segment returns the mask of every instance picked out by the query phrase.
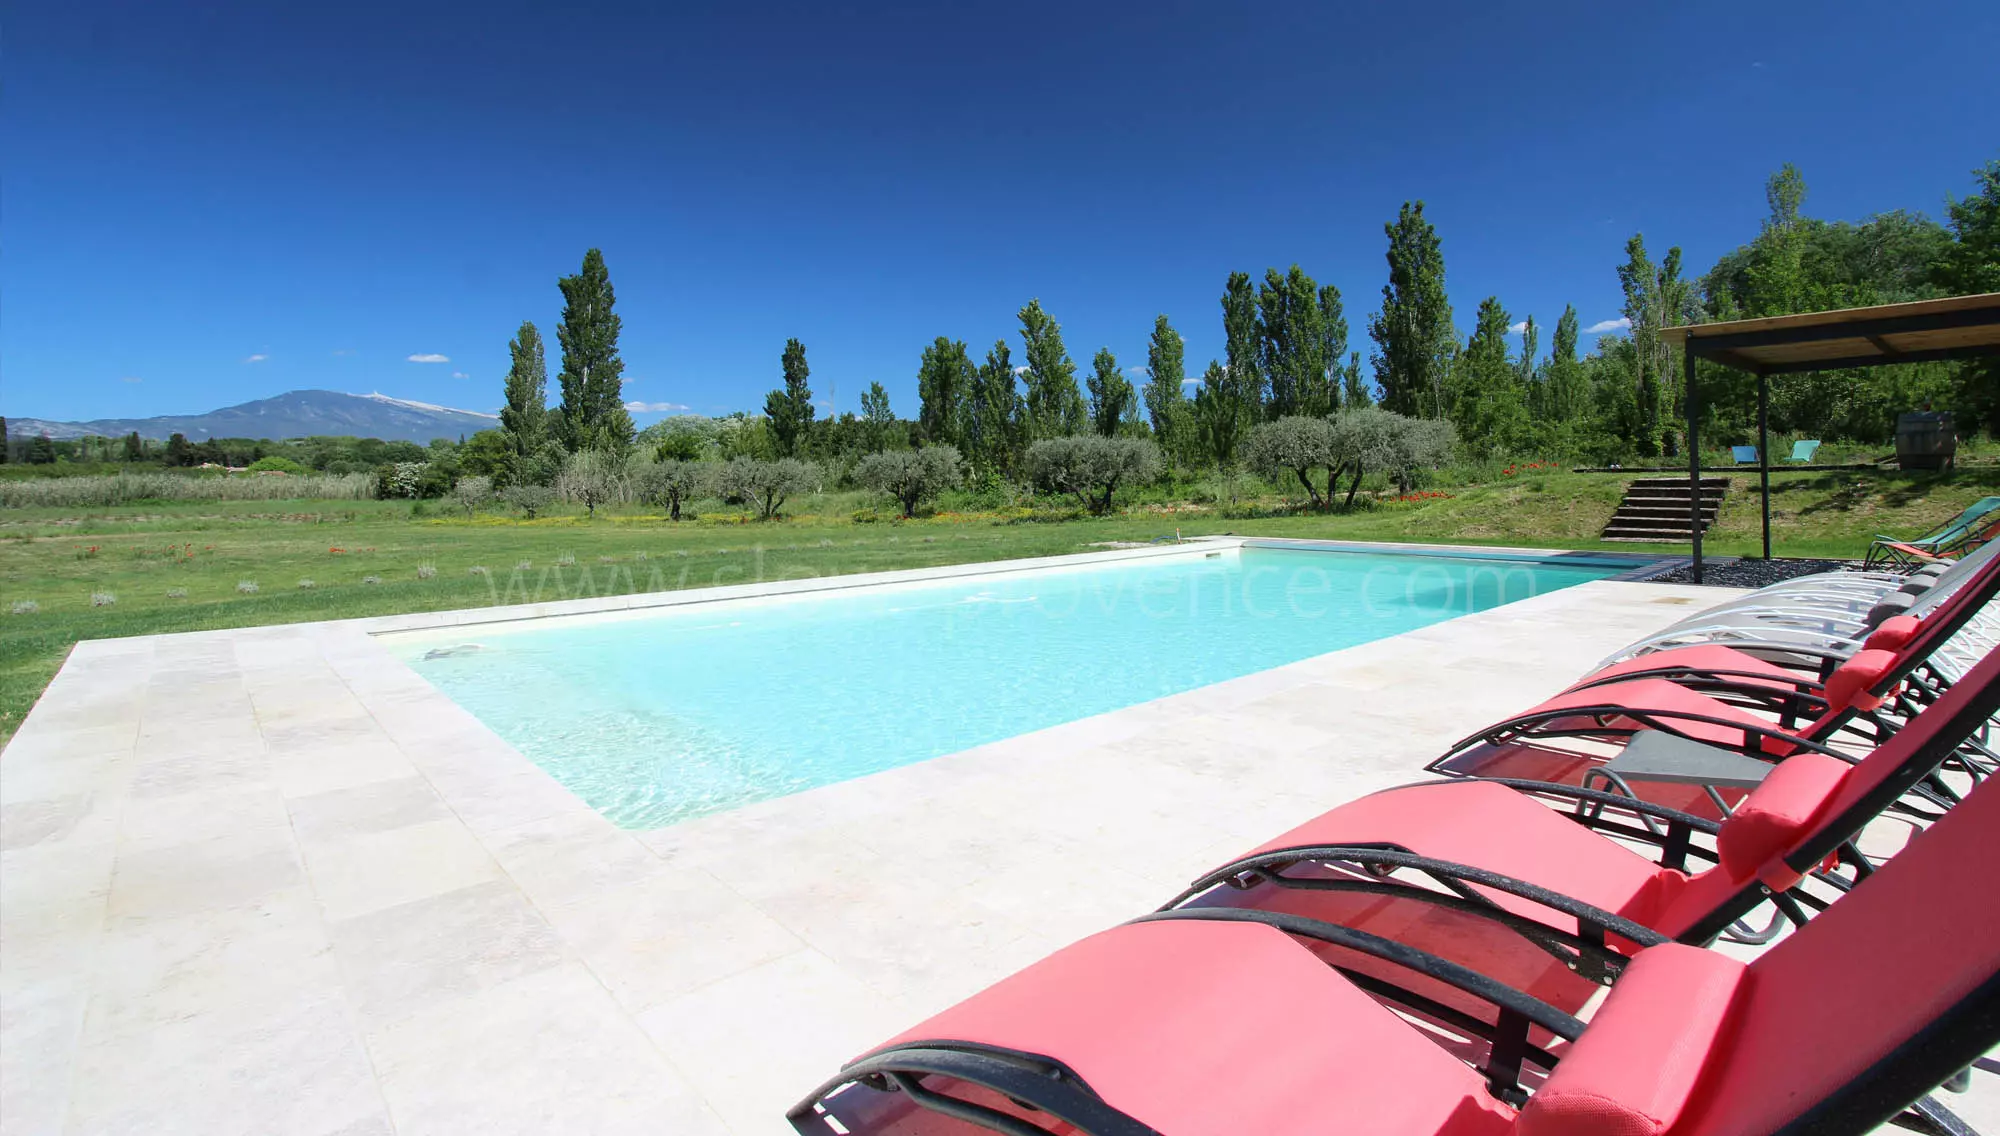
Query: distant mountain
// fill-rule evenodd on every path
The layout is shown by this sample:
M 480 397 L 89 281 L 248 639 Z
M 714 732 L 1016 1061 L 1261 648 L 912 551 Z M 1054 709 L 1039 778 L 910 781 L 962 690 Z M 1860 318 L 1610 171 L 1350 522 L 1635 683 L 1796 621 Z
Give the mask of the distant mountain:
M 195 415 L 65 422 L 8 417 L 8 436 L 27 439 L 45 433 L 57 440 L 93 435 L 117 437 L 136 431 L 144 438 L 162 441 L 179 432 L 194 442 L 214 438 L 286 439 L 314 435 L 343 435 L 425 443 L 437 438 L 455 438 L 498 426 L 496 415 L 392 398 L 378 393 L 359 395 L 320 390 L 300 390 Z

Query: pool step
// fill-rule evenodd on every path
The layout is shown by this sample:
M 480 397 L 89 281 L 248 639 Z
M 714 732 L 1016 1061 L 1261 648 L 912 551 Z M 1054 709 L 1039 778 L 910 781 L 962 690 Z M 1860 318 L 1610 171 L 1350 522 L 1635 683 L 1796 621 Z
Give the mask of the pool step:
M 1639 478 L 1628 484 L 1623 500 L 1601 533 L 1600 540 L 1613 543 L 1691 542 L 1694 495 L 1686 478 Z M 1700 521 L 1703 532 L 1714 523 L 1723 499 L 1730 487 L 1730 478 L 1708 477 L 1700 481 Z

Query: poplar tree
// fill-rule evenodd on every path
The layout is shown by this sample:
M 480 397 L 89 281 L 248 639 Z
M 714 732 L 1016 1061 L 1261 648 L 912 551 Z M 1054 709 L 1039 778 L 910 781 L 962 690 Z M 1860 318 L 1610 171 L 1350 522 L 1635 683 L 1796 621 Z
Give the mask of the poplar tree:
M 1329 390 L 1327 346 L 1316 282 L 1295 264 L 1285 274 L 1270 268 L 1258 293 L 1260 360 L 1268 384 L 1269 400 L 1264 409 L 1268 419 L 1295 416 L 1323 417 L 1333 408 Z
M 1457 346 L 1451 308 L 1446 294 L 1444 262 L 1437 230 L 1423 217 L 1424 202 L 1404 202 L 1396 220 L 1385 225 L 1389 281 L 1383 287 L 1381 311 L 1371 319 L 1370 334 L 1376 345 L 1373 363 L 1383 406 L 1398 414 L 1439 418 L 1446 410 L 1444 383 Z
M 1372 406 L 1374 402 L 1362 373 L 1360 352 L 1352 352 L 1344 369 L 1342 382 L 1343 390 L 1342 401 L 1345 408 L 1363 408 Z
M 886 448 L 890 432 L 896 420 L 890 405 L 888 394 L 879 381 L 873 381 L 861 397 L 862 419 L 865 427 L 867 443 L 871 452 L 880 452 Z
M 1479 454 L 1508 453 L 1520 449 L 1527 440 L 1529 423 L 1518 374 L 1508 355 L 1506 340 L 1511 318 L 1496 297 L 1489 297 L 1480 304 L 1475 329 L 1453 370 L 1451 418 L 1463 439 Z
M 788 338 L 782 357 L 782 387 L 769 392 L 765 401 L 765 417 L 781 457 L 796 456 L 816 416 L 808 380 L 810 372 L 803 343 L 795 338 Z
M 940 335 L 922 354 L 918 378 L 920 404 L 919 423 L 926 443 L 958 445 L 961 441 L 965 404 L 971 393 L 974 372 L 964 343 Z
M 1179 428 L 1187 410 L 1183 338 L 1171 325 L 1166 314 L 1157 317 L 1148 349 L 1147 382 L 1143 395 L 1149 421 L 1163 448 L 1170 454 L 1177 454 Z
M 1257 294 L 1247 273 L 1233 272 L 1228 276 L 1221 300 L 1225 335 L 1225 365 L 1229 373 L 1228 388 L 1244 401 L 1243 411 L 1253 420 L 1262 415 L 1266 381 L 1259 363 L 1260 334 Z
M 972 406 L 969 454 L 975 469 L 982 473 L 1005 473 L 1012 470 L 1024 444 L 1021 401 L 1007 341 L 1002 339 L 995 342 L 977 372 Z
M 1093 373 L 1087 381 L 1091 422 L 1097 433 L 1110 438 L 1118 433 L 1121 423 L 1130 418 L 1136 418 L 1136 393 L 1131 382 L 1120 370 L 1114 354 L 1107 347 L 1099 349 L 1093 360 Z
M 1064 346 L 1059 326 L 1034 299 L 1019 312 L 1027 364 L 1025 405 L 1031 440 L 1081 433 L 1085 427 L 1086 413 L 1075 377 L 1075 366 Z
M 547 373 L 543 341 L 536 326 L 530 321 L 524 321 L 516 335 L 509 343 L 510 365 L 504 384 L 505 404 L 500 412 L 501 428 L 510 453 L 517 458 L 526 458 L 538 450 L 545 438 L 547 409 L 546 404 Z
M 595 449 L 622 451 L 630 445 L 635 429 L 622 400 L 622 362 L 616 345 L 622 321 L 614 311 L 615 297 L 601 250 L 593 248 L 586 253 L 579 273 L 561 278 L 558 285 L 566 301 L 558 334 L 563 359 L 559 380 L 562 399 L 558 414 L 558 427 L 562 443 L 568 450 Z
M 1335 285 L 1328 284 L 1321 287 L 1318 294 L 1319 322 L 1323 345 L 1322 356 L 1326 372 L 1328 399 L 1327 412 L 1336 410 L 1345 402 L 1350 401 L 1344 388 L 1347 384 L 1343 360 L 1348 354 L 1349 327 L 1345 317 L 1341 293 Z
M 1579 322 L 1573 305 L 1567 305 L 1554 330 L 1550 360 L 1547 367 L 1548 413 L 1550 418 L 1559 423 L 1572 421 L 1580 416 L 1584 404 L 1585 369 L 1578 359 Z

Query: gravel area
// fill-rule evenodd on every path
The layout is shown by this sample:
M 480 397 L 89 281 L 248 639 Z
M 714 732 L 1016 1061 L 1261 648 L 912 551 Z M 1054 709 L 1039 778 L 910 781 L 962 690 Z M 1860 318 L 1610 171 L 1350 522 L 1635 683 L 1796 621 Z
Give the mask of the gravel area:
M 1862 561 L 1776 558 L 1766 560 L 1745 558 L 1723 563 L 1705 562 L 1702 585 L 1738 588 L 1758 588 L 1797 577 L 1831 571 L 1862 569 Z M 1682 584 L 1693 583 L 1691 567 L 1683 566 L 1653 578 L 1651 582 Z

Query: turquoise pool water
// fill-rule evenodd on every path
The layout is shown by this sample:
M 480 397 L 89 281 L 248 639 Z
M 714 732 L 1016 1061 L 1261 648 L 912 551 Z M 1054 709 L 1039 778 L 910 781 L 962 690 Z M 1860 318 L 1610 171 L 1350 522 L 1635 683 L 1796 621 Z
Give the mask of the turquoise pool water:
M 384 640 L 428 680 L 613 821 L 627 828 L 655 827 L 976 746 L 1332 651 L 1616 573 L 1617 565 L 1249 548 L 1066 569 L 1044 569 L 774 598 L 717 602 L 616 619 L 559 619 L 391 636 Z

